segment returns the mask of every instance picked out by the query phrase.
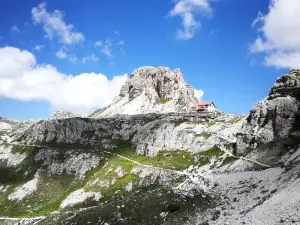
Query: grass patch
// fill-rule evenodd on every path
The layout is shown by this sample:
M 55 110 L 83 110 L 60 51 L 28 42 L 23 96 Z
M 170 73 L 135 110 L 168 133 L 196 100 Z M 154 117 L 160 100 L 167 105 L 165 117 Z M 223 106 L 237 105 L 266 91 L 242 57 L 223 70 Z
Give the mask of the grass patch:
M 77 189 L 82 186 L 82 181 L 76 180 L 71 176 L 61 175 L 53 178 L 49 178 L 45 172 L 39 174 L 39 179 L 38 183 L 37 190 L 30 195 L 26 197 L 21 201 L 11 201 L 7 199 L 9 195 L 14 192 L 16 187 L 20 188 L 19 187 L 25 183 L 15 183 L 6 193 L 2 193 L 2 197 L 0 204 L 0 213 L 2 216 L 17 217 L 30 217 L 39 216 L 43 215 L 48 214 L 58 209 L 61 202 L 63 200 L 69 195 L 69 193 Z
M 136 174 L 131 174 L 131 170 L 135 167 L 135 164 L 129 161 L 116 156 L 112 156 L 114 157 L 109 158 L 105 164 L 100 168 L 89 178 L 86 186 L 85 187 L 85 191 L 100 191 L 104 197 L 109 197 L 113 195 L 118 191 L 121 193 L 124 192 L 124 188 L 129 182 L 135 183 L 138 178 Z M 124 175 L 121 177 L 119 177 L 115 170 L 120 167 Z M 95 181 L 102 182 L 102 184 L 96 183 L 92 183 Z
M 161 98 L 159 98 L 159 104 L 164 104 L 170 101 L 169 99 Z
M 140 163 L 156 166 L 168 169 L 173 169 L 182 170 L 187 168 L 192 165 L 194 165 L 193 160 L 191 153 L 186 150 L 161 150 L 157 155 L 153 157 L 149 157 L 138 155 L 136 155 L 134 147 L 130 141 L 119 141 L 115 150 L 116 153 L 129 158 L 136 161 Z
M 226 157 L 223 161 L 221 165 L 221 167 L 231 163 L 237 160 L 237 158 L 236 157 L 228 156 L 230 157 Z
M 139 157 L 137 161 L 141 162 L 142 163 L 148 164 L 161 167 L 163 168 L 170 169 L 182 170 L 186 169 L 192 165 L 194 165 L 191 153 L 185 150 L 164 150 L 159 152 L 156 156 L 152 157 L 145 157 L 141 158 Z
M 205 140 L 208 140 L 212 135 L 208 133 L 205 133 L 201 136 L 203 136 Z
M 12 149 L 12 153 L 16 153 L 14 154 L 18 153 L 22 154 L 26 152 L 30 152 L 35 150 L 37 148 L 35 147 L 28 146 L 14 145 Z
M 220 156 L 224 153 L 223 152 L 219 147 L 215 146 L 211 148 L 205 151 L 204 151 L 197 153 L 197 155 L 202 156 Z

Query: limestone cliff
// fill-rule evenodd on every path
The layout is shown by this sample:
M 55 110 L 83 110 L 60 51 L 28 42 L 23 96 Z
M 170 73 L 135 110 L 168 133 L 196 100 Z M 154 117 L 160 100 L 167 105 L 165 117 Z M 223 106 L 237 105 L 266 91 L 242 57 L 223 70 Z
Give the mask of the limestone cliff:
M 148 66 L 139 68 L 133 71 L 128 80 L 123 86 L 118 97 L 108 106 L 95 112 L 90 116 L 95 118 L 102 117 L 111 117 L 118 114 L 126 114 L 130 115 L 152 113 L 161 113 L 178 112 L 182 106 L 187 106 L 198 101 L 194 96 L 194 92 L 191 86 L 185 83 L 183 76 L 179 69 L 171 70 L 165 67 L 152 67 Z
M 241 131 L 238 136 L 237 151 L 240 152 L 244 151 L 247 146 L 256 147 L 257 145 L 267 143 L 277 139 L 284 138 L 295 132 L 298 133 L 300 130 L 300 112 L 299 108 L 300 102 L 300 70 L 293 70 L 288 73 L 278 78 L 276 82 L 271 89 L 268 97 L 264 100 L 255 104 L 242 127 Z

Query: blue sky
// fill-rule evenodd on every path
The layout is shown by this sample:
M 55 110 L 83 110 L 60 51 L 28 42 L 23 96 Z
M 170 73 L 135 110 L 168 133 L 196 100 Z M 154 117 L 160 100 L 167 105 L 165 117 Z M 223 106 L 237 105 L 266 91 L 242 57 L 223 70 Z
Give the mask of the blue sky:
M 266 0 L 213 0 L 194 0 L 197 4 L 192 5 L 191 0 L 142 0 L 112 0 L 108 1 L 88 0 L 65 1 L 57 0 L 48 1 L 30 0 L 24 1 L 12 0 L 0 2 L 0 69 L 8 68 L 6 64 L 1 68 L 1 50 L 3 50 L 2 57 L 21 63 L 20 68 L 14 63 L 9 69 L 14 85 L 7 91 L 0 90 L 0 116 L 18 119 L 30 119 L 47 118 L 54 109 L 65 109 L 75 111 L 91 111 L 104 105 L 117 93 L 124 79 L 123 74 L 129 74 L 137 67 L 146 65 L 171 67 L 171 69 L 180 68 L 186 81 L 196 89 L 204 91 L 203 100 L 213 100 L 220 110 L 232 113 L 247 113 L 257 101 L 264 99 L 276 78 L 299 64 L 290 64 L 289 56 L 273 59 L 280 53 L 290 51 L 298 56 L 298 42 L 289 48 L 282 44 L 289 41 L 279 39 L 277 34 L 270 32 L 274 20 L 272 16 L 275 13 L 288 13 L 290 9 L 279 5 L 283 0 L 270 1 Z M 31 79 L 45 79 L 36 74 L 44 73 L 47 81 L 39 81 L 21 88 L 25 78 L 16 82 L 13 73 L 26 76 L 30 70 Z M 68 84 L 72 76 L 86 75 L 72 81 L 72 85 Z M 300 6 L 295 0 L 286 0 L 287 4 Z M 55 77 L 55 88 L 44 91 L 53 84 L 51 76 Z M 175 8 L 182 1 L 184 12 Z M 189 15 L 193 16 L 184 26 L 181 19 L 190 19 Z M 103 81 L 98 87 L 89 88 L 90 84 L 97 84 Z M 0 84 L 7 75 L 0 74 Z M 27 96 L 28 87 L 34 89 L 31 94 Z M 64 98 L 58 95 L 70 90 Z M 182 29 L 184 36 L 178 34 L 178 29 Z M 38 89 L 39 82 L 43 83 L 43 88 Z M 91 103 L 73 103 L 86 100 Z M 293 29 L 299 23 L 291 24 Z M 295 19 L 299 21 L 297 14 Z M 59 90 L 63 86 L 63 91 Z

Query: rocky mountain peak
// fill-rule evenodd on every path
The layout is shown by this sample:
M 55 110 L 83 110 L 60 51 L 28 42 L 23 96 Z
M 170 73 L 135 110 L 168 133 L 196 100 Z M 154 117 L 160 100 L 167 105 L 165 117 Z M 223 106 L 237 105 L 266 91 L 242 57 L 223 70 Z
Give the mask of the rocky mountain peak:
M 298 99 L 300 99 L 300 70 L 298 69 L 294 69 L 289 72 L 285 74 L 277 79 L 275 84 L 272 87 L 270 91 L 268 99 L 273 99 L 277 97 L 285 97 L 289 96 L 294 97 Z
M 265 100 L 261 101 L 254 105 L 241 129 L 238 139 L 237 146 L 237 151 L 240 152 L 244 151 L 248 146 L 255 147 L 260 144 L 265 144 L 277 139 L 285 138 L 293 133 L 300 131 L 300 79 L 300 70 L 296 70 L 294 69 L 278 78 L 270 90 L 269 96 Z
M 146 67 L 141 67 L 133 71 L 129 79 L 122 88 L 120 92 L 121 97 L 129 96 L 131 100 L 139 96 L 144 92 L 152 92 L 158 95 L 156 97 L 167 99 L 182 98 L 188 101 L 194 101 L 194 95 L 193 90 L 190 85 L 187 85 L 184 80 L 182 74 L 179 69 L 171 70 L 166 67 L 157 67 L 144 66 Z
M 93 117 L 102 117 L 113 116 L 117 114 L 127 114 L 131 115 L 135 114 L 156 113 L 162 113 L 177 112 L 181 106 L 186 106 L 198 101 L 194 96 L 194 91 L 191 85 L 186 84 L 182 74 L 179 69 L 172 70 L 166 67 L 160 67 L 144 66 L 133 71 L 126 82 L 121 89 L 119 96 L 113 103 L 101 110 L 93 114 Z

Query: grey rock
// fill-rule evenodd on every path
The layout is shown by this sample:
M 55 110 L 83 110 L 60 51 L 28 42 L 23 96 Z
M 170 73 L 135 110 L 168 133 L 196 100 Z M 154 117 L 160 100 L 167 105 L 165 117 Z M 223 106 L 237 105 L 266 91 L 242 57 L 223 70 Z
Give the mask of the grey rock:
M 268 97 L 264 100 L 255 104 L 246 120 L 242 126 L 241 131 L 238 135 L 237 140 L 237 153 L 243 152 L 247 146 L 256 147 L 257 145 L 267 143 L 277 139 L 286 137 L 299 128 L 299 117 L 300 113 L 299 108 L 300 70 L 293 70 L 277 79 L 276 83 L 272 87 Z
M 179 69 L 171 70 L 165 67 L 152 67 L 146 66 L 134 70 L 127 81 L 123 86 L 118 97 L 108 106 L 95 112 L 90 116 L 95 118 L 102 117 L 112 117 L 118 114 L 128 114 L 133 115 L 137 114 L 158 113 L 163 113 L 178 112 L 182 106 L 187 106 L 198 101 L 194 96 L 194 91 L 191 86 L 185 83 L 183 76 Z M 159 101 L 163 100 L 163 102 Z

